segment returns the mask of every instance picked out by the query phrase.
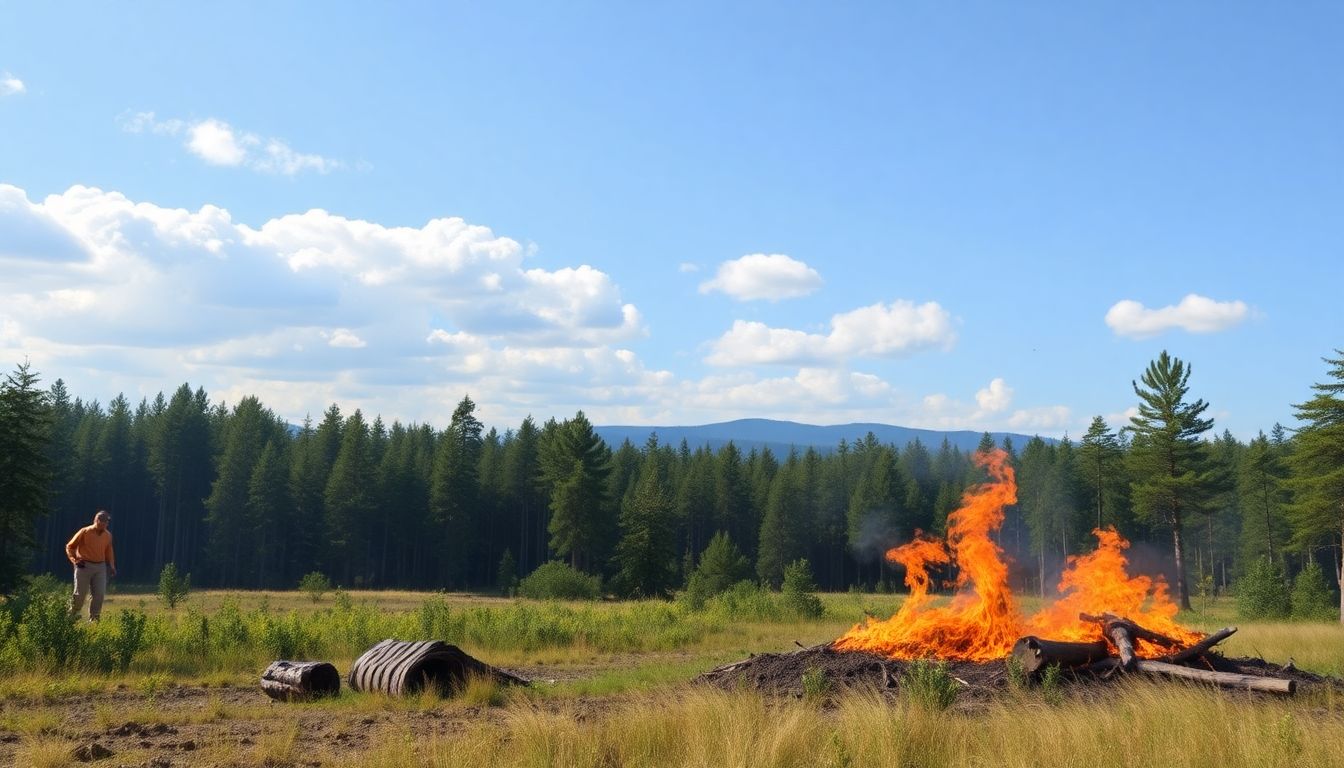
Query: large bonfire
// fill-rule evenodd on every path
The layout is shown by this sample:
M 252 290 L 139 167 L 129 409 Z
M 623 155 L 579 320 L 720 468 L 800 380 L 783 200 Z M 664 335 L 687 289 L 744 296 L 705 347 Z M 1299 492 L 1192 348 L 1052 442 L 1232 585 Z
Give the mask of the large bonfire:
M 1204 635 L 1175 623 L 1177 605 L 1170 599 L 1164 580 L 1128 575 L 1124 550 L 1130 545 L 1113 529 L 1094 530 L 1100 546 L 1093 553 L 1071 557 L 1057 587 L 1061 595 L 1055 602 L 1030 617 L 1022 615 L 1008 583 L 1008 569 L 991 534 L 1002 526 L 1005 507 L 1016 502 L 1016 478 L 1003 450 L 975 454 L 976 463 L 987 469 L 990 481 L 967 490 L 960 508 L 948 516 L 946 542 L 919 533 L 913 541 L 886 552 L 888 561 L 904 566 L 910 595 L 895 615 L 886 620 L 871 619 L 856 626 L 833 643 L 836 650 L 866 651 L 897 659 L 934 658 L 983 662 L 1008 656 L 1018 638 L 1029 633 L 1063 640 L 1090 641 L 1103 639 L 1102 629 L 1096 622 L 1082 620 L 1080 613 L 1120 615 L 1183 644 L 1195 643 Z M 930 568 L 951 563 L 956 566 L 955 595 L 946 605 L 932 605 Z M 1158 656 L 1165 650 L 1140 638 L 1136 649 L 1139 656 Z

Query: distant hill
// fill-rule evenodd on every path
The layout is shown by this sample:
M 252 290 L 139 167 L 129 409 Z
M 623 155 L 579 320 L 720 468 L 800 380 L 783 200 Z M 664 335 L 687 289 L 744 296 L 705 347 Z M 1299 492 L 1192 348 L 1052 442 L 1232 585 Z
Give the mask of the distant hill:
M 964 451 L 973 451 L 978 445 L 983 433 L 972 431 L 945 431 L 911 428 L 875 423 L 858 423 L 824 426 L 766 419 L 741 419 L 733 421 L 697 426 L 594 426 L 595 431 L 614 449 L 628 438 L 637 447 L 642 446 L 651 434 L 656 433 L 660 443 L 678 446 L 684 438 L 692 450 L 704 446 L 716 451 L 730 441 L 745 453 L 754 448 L 768 447 L 777 455 L 786 455 L 792 446 L 801 449 L 812 447 L 825 454 L 834 451 L 842 439 L 853 445 L 871 431 L 882 444 L 895 444 L 899 449 L 917 438 L 932 451 L 936 450 L 945 438 L 954 446 Z M 990 432 L 996 443 L 1001 445 L 1005 436 L 1010 437 L 1015 447 L 1020 450 L 1033 436 L 1016 433 Z

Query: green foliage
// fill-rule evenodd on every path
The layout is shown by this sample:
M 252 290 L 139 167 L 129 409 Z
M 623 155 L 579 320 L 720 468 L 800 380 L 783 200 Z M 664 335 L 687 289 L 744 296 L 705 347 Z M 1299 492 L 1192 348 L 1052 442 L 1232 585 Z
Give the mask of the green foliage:
M 911 661 L 901 678 L 900 691 L 914 705 L 934 711 L 947 710 L 955 701 L 958 683 L 952 677 L 945 662 L 922 659 Z
M 1324 571 L 1320 565 L 1314 561 L 1309 563 L 1299 572 L 1294 580 L 1291 596 L 1292 617 L 1307 620 L 1331 620 L 1338 619 L 1338 605 L 1326 580 Z
M 1058 664 L 1050 664 L 1042 669 L 1039 677 L 1042 694 L 1048 704 L 1059 705 L 1063 700 L 1061 681 L 1063 674 L 1062 666 Z
M 824 669 L 820 667 L 811 666 L 804 671 L 801 677 L 804 699 L 815 700 L 823 697 L 830 691 L 830 682 Z
M 515 593 L 518 586 L 517 563 L 510 549 L 506 548 L 496 570 L 496 588 L 502 595 L 511 596 Z
M 1265 557 L 1254 562 L 1246 574 L 1236 583 L 1236 592 L 1238 613 L 1242 618 L 1254 620 L 1263 619 L 1279 619 L 1289 617 L 1291 610 L 1290 593 L 1282 570 L 1275 561 Z
M 816 594 L 816 588 L 810 565 L 806 559 L 798 559 L 786 566 L 783 577 L 782 597 L 786 610 L 800 617 L 807 618 L 819 618 L 824 610 L 824 606 Z
M 161 571 L 158 584 L 158 595 L 160 599 L 169 609 L 173 609 L 187 597 L 190 591 L 190 574 L 180 575 L 175 563 L 169 561 Z
M 139 652 L 143 645 L 147 620 L 147 616 L 143 610 L 122 610 L 117 613 L 116 618 L 117 633 L 115 639 L 114 656 L 117 670 L 124 673 L 128 670 L 135 655 Z
M 39 659 L 50 669 L 63 669 L 78 661 L 86 638 L 64 599 L 52 594 L 39 594 L 33 596 L 24 612 L 18 630 L 18 643 L 26 657 Z
M 319 571 L 313 571 L 303 576 L 298 585 L 299 589 L 308 595 L 309 599 L 315 603 L 320 602 L 326 593 L 332 589 L 331 581 L 326 575 Z
M 725 532 L 719 531 L 710 541 L 700 559 L 699 565 L 691 572 L 683 600 L 695 611 L 703 608 L 707 600 L 730 589 L 733 585 L 749 578 L 751 574 L 750 563 Z
M 672 524 L 674 502 L 663 477 L 661 455 L 655 439 L 651 439 L 633 491 L 623 502 L 620 516 L 621 538 L 616 550 L 614 562 L 618 570 L 613 582 L 614 591 L 619 595 L 630 597 L 667 597 L 676 583 L 675 534 Z
M 599 576 L 585 574 L 560 561 L 551 561 L 540 566 L 531 574 L 522 580 L 519 586 L 519 595 L 527 598 L 541 599 L 595 600 L 601 595 L 601 581 Z
M 1030 677 L 1026 672 L 1024 665 L 1016 656 L 1011 655 L 1005 660 L 1006 676 L 1009 688 L 1015 691 L 1021 691 L 1027 688 L 1030 681 Z
M 0 382 L 0 595 L 8 595 L 21 585 L 34 544 L 35 522 L 47 513 L 51 479 L 49 453 L 49 425 L 53 417 L 47 393 L 37 388 L 39 376 L 24 362 Z
M 1218 474 L 1210 465 L 1207 448 L 1199 436 L 1213 427 L 1213 420 L 1201 417 L 1209 405 L 1202 400 L 1186 401 L 1191 368 L 1178 358 L 1171 357 L 1165 350 L 1146 369 L 1139 382 L 1133 382 L 1133 390 L 1139 398 L 1138 415 L 1131 418 L 1133 441 L 1130 463 L 1134 479 L 1132 489 L 1134 510 L 1143 519 L 1173 531 L 1173 553 L 1176 566 L 1176 586 L 1181 607 L 1190 609 L 1189 595 L 1180 542 L 1186 516 L 1192 512 L 1208 511 L 1219 482 Z
M 1335 350 L 1338 357 L 1324 359 L 1329 365 L 1329 381 L 1312 385 L 1315 395 L 1305 403 L 1294 405 L 1295 415 L 1305 424 L 1298 432 L 1287 462 L 1295 475 L 1287 482 L 1294 492 L 1294 501 L 1287 512 L 1294 526 L 1294 539 L 1299 546 L 1308 546 L 1323 541 L 1344 546 L 1344 350 Z

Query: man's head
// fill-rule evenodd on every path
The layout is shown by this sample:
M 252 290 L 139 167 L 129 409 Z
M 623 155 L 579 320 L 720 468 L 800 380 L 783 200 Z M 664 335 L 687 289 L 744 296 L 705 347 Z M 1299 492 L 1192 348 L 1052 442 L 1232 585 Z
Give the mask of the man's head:
M 100 531 L 105 530 L 110 522 L 111 518 L 110 514 L 104 510 L 99 510 L 94 517 L 94 526 Z

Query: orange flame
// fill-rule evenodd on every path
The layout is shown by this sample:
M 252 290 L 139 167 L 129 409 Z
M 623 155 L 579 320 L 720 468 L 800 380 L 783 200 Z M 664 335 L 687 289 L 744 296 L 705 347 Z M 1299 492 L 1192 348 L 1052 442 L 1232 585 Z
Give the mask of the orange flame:
M 1008 568 L 990 534 L 1002 525 L 1005 506 L 1016 502 L 1015 476 L 1005 451 L 997 450 L 975 454 L 974 461 L 988 470 L 990 481 L 965 491 L 960 508 L 948 516 L 948 545 L 917 532 L 917 539 L 886 552 L 887 560 L 905 566 L 910 595 L 890 620 L 865 620 L 835 641 L 837 650 L 866 651 L 903 659 L 932 657 L 948 659 L 987 661 L 1007 656 L 1018 636 L 1036 634 L 1059 640 L 1094 640 L 1102 637 L 1099 625 L 1079 620 L 1079 613 L 1113 613 L 1188 645 L 1203 636 L 1174 622 L 1177 607 L 1167 595 L 1165 582 L 1144 576 L 1128 577 L 1123 550 L 1130 545 L 1112 529 L 1096 531 L 1101 546 L 1090 554 L 1072 557 L 1058 587 L 1062 598 L 1026 620 L 1020 615 L 1008 582 Z M 959 569 L 955 583 L 958 592 L 947 606 L 930 607 L 928 567 L 954 561 Z M 1141 656 L 1157 655 L 1165 650 L 1140 640 L 1137 650 Z

